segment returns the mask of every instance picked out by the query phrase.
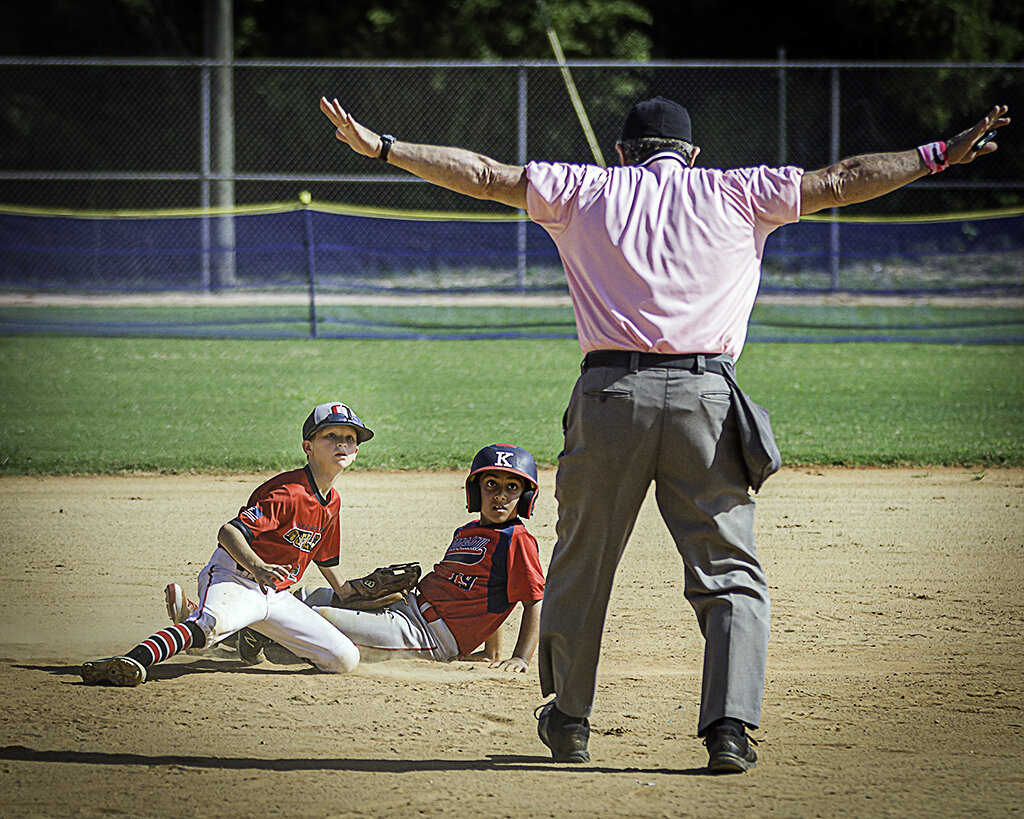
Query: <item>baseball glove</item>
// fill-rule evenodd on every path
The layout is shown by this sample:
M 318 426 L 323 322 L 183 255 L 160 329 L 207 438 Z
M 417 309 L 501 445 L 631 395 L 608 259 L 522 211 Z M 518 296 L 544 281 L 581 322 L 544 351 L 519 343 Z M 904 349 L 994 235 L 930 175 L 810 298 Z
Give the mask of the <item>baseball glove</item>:
M 421 574 L 421 566 L 416 562 L 393 564 L 378 568 L 364 577 L 348 580 L 351 593 L 343 599 L 336 592 L 331 604 L 336 607 L 360 610 L 371 610 L 383 608 L 397 602 L 416 587 Z

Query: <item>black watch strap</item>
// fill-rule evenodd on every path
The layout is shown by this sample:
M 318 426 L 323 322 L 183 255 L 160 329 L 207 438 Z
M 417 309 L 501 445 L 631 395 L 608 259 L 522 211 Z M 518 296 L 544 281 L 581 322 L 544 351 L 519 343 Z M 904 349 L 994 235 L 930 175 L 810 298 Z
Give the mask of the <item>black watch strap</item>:
M 390 149 L 396 140 L 395 137 L 389 134 L 384 134 L 380 136 L 381 144 L 380 152 L 378 157 L 382 162 L 387 163 Z

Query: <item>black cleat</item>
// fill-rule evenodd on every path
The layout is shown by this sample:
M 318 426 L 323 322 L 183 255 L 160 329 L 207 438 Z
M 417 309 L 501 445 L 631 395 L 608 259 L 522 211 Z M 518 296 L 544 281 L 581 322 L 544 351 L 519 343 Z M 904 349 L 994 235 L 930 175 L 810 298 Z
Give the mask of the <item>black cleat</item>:
M 588 719 L 568 716 L 559 711 L 553 700 L 534 711 L 538 721 L 538 734 L 542 742 L 551 750 L 553 761 L 577 763 L 590 762 L 590 757 L 587 747 L 590 730 Z
M 238 653 L 242 662 L 250 666 L 261 664 L 265 658 L 264 649 L 273 642 L 260 633 L 246 626 L 238 632 Z
M 136 687 L 146 681 L 146 668 L 137 661 L 129 657 L 123 656 L 85 662 L 81 667 L 80 673 L 84 683 L 91 685 L 107 684 L 122 687 Z

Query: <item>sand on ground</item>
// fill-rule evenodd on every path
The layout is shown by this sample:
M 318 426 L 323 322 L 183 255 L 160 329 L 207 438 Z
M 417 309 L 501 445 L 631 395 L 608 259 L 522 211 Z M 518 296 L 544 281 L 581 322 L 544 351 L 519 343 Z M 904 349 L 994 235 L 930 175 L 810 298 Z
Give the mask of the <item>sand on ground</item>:
M 463 817 L 793 817 L 1012 816 L 1024 811 L 1024 469 L 788 469 L 771 479 L 758 497 L 757 540 L 773 593 L 772 635 L 757 769 L 739 776 L 709 776 L 705 749 L 695 737 L 703 640 L 682 594 L 682 567 L 650 496 L 620 566 L 604 638 L 588 765 L 555 765 L 537 738 L 533 710 L 541 701 L 535 666 L 520 676 L 466 661 L 443 665 L 419 659 L 361 665 L 348 677 L 281 662 L 245 667 L 227 650 L 180 656 L 152 669 L 150 683 L 130 689 L 83 685 L 77 671 L 82 661 L 122 653 L 167 623 L 162 588 L 173 580 L 192 592 L 220 525 L 235 514 L 262 476 L 11 477 L 0 479 L 0 679 L 0 811 L 6 816 L 344 817 L 457 815 Z M 427 569 L 441 556 L 455 526 L 467 521 L 461 473 L 352 473 L 336 483 L 344 498 L 342 571 L 355 576 L 388 562 L 419 560 Z M 546 470 L 536 515 L 530 522 L 546 566 L 555 538 L 554 474 Z M 518 614 L 506 624 L 505 646 L 515 645 Z M 321 585 L 313 568 L 302 585 Z

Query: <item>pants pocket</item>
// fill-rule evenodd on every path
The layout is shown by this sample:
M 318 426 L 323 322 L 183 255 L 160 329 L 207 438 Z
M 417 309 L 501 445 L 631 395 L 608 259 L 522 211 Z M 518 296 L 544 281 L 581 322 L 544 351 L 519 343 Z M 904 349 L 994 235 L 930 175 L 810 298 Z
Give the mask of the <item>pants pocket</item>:
M 626 399 L 631 398 L 633 394 L 631 390 L 619 388 L 606 388 L 604 389 L 590 389 L 584 391 L 584 396 L 589 399 L 595 399 L 603 402 L 609 399 Z

